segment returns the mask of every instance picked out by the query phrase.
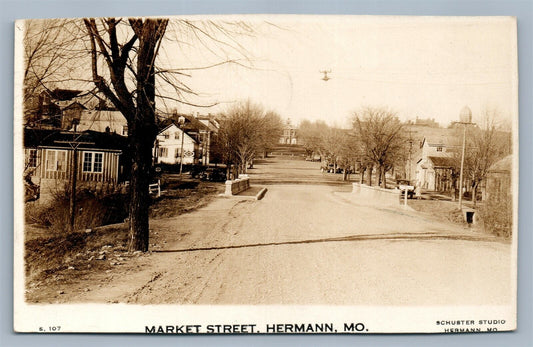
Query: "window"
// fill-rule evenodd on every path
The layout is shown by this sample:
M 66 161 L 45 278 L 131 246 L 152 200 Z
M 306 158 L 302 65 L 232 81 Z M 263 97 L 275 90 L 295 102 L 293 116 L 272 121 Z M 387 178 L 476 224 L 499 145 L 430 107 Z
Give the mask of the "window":
M 181 133 L 177 132 L 175 134 L 175 139 L 179 140 L 180 138 L 180 134 Z
M 164 139 L 169 139 L 170 135 L 169 137 L 169 133 L 165 133 L 164 135 L 163 133 Z
M 126 125 L 124 125 L 122 129 L 122 134 L 123 136 L 127 136 L 128 134 L 128 126 Z
M 66 171 L 66 151 L 62 150 L 47 150 L 46 169 L 48 171 L 59 171 L 63 172 Z
M 27 163 L 29 168 L 33 168 L 37 167 L 37 150 L 35 149 L 30 149 L 28 155 L 28 163 Z
M 92 152 L 84 152 L 83 155 L 83 172 L 90 172 L 101 173 L 103 169 L 103 155 L 102 153 Z
M 442 152 L 443 148 L 444 147 L 439 147 L 441 146 L 437 147 L 436 151 L 437 149 L 437 152 Z
M 160 147 L 159 149 L 158 147 L 158 156 L 161 157 L 167 157 L 168 155 L 168 148 L 164 147 Z

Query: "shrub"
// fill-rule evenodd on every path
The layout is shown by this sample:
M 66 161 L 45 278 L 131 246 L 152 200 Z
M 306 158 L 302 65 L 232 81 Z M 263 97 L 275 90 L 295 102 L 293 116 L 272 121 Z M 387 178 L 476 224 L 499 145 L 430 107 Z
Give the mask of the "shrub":
M 512 199 L 503 199 L 496 201 L 488 200 L 481 209 L 481 214 L 485 230 L 495 235 L 507 238 L 512 237 Z
M 121 222 L 128 216 L 127 199 L 127 195 L 119 192 L 100 191 L 97 193 L 91 190 L 85 189 L 80 189 L 76 195 L 76 201 L 75 230 L 81 230 L 119 222 Z M 67 188 L 64 190 L 58 190 L 54 193 L 51 201 L 47 205 L 36 208 L 27 209 L 28 218 L 37 223 L 49 227 L 51 232 L 66 232 L 70 219 L 69 192 Z

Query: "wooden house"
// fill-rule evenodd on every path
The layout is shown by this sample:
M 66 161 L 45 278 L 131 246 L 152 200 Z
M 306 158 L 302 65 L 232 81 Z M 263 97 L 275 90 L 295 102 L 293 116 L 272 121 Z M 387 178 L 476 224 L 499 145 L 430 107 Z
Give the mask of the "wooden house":
M 76 165 L 78 186 L 99 189 L 106 185 L 114 185 L 124 180 L 129 172 L 129 163 L 126 157 L 127 141 L 126 137 L 111 133 L 105 133 L 89 131 L 75 133 L 66 131 L 24 128 L 25 175 L 34 184 L 40 186 L 41 197 L 55 190 L 64 188 L 71 178 L 74 165 Z M 74 151 L 77 151 L 77 162 L 73 164 Z
M 190 135 L 185 131 L 179 128 L 176 124 L 172 123 L 161 130 L 157 136 L 154 148 L 154 157 L 156 163 L 175 164 L 179 164 L 183 157 L 183 164 L 197 164 L 199 160 L 199 149 L 198 142 Z

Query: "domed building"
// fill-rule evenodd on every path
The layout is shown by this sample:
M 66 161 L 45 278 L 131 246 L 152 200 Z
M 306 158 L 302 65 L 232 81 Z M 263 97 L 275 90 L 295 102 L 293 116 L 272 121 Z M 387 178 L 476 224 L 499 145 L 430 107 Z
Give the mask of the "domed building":
M 279 141 L 280 144 L 291 145 L 296 145 L 298 144 L 297 135 L 297 129 L 291 125 L 290 119 L 288 119 L 283 129 L 283 131 Z

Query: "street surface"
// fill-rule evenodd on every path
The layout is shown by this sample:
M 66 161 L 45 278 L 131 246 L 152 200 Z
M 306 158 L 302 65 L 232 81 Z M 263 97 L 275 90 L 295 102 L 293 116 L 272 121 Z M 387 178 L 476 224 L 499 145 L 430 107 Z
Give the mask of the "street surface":
M 373 208 L 351 196 L 351 186 L 341 184 L 342 175 L 321 174 L 319 164 L 296 160 L 269 159 L 250 171 L 251 181 L 270 182 L 266 196 L 260 201 L 221 197 L 202 209 L 174 218 L 152 220 L 151 256 L 136 257 L 113 273 L 110 280 L 72 298 L 70 302 L 121 302 L 147 304 L 303 304 L 376 305 L 449 305 L 508 304 L 511 299 L 511 247 L 509 243 L 454 225 L 435 221 L 411 211 Z M 295 184 L 298 178 L 308 181 Z M 271 174 L 279 169 L 278 175 Z

